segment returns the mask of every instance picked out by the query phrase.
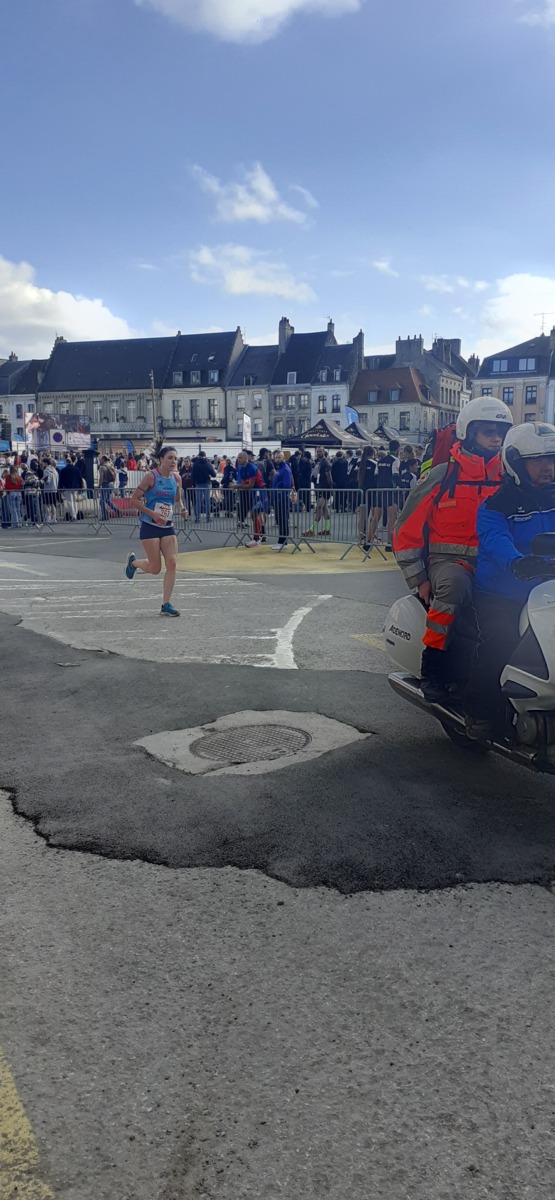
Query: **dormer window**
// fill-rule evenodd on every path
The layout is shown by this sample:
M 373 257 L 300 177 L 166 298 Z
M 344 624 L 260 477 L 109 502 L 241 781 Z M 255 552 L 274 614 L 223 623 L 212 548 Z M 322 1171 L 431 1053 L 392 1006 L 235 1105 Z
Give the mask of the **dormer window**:
M 287 372 L 287 385 L 295 385 L 297 382 L 297 372 Z
M 334 382 L 341 382 L 341 368 L 337 368 L 335 369 L 334 370 Z
M 399 402 L 401 389 L 399 388 L 390 389 L 389 398 L 391 403 L 395 403 Z
M 209 384 L 217 384 L 219 379 L 219 369 L 210 369 L 208 373 L 208 378 Z
M 247 387 L 252 386 L 254 383 L 254 376 L 250 375 L 246 375 L 244 378 L 244 386 Z
M 379 394 L 379 389 L 372 389 L 368 391 L 368 403 L 372 404 L 378 402 Z
M 190 373 L 190 379 L 191 385 L 200 385 L 201 381 L 201 374 L 200 370 L 192 370 Z
M 198 360 L 198 353 L 193 353 L 191 357 L 191 364 L 197 362 Z
M 319 381 L 322 383 L 327 383 L 328 377 L 328 372 L 327 368 L 319 370 Z
M 183 371 L 173 371 L 173 387 L 179 387 L 183 385 Z

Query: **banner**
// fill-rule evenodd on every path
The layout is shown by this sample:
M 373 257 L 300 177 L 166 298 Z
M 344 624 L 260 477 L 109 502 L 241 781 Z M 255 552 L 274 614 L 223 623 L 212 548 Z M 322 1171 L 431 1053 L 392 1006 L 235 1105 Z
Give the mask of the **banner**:
M 25 413 L 25 420 L 26 442 L 33 450 L 41 450 L 45 449 L 56 450 L 89 449 L 91 444 L 90 419 L 87 415 L 69 414 L 57 414 Z
M 345 406 L 345 417 L 347 425 L 358 423 L 359 419 L 359 415 L 357 411 L 353 408 L 349 406 Z
M 252 428 L 252 423 L 250 415 L 243 413 L 242 449 L 253 451 Z

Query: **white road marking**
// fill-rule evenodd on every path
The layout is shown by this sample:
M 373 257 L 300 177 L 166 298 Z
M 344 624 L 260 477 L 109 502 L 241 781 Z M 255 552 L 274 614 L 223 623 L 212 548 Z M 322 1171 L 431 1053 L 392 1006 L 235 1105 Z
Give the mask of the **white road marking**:
M 278 669 L 298 669 L 293 650 L 293 638 L 298 628 L 306 616 L 321 602 L 331 599 L 331 595 L 324 595 L 319 597 L 314 604 L 298 609 L 283 628 L 275 630 L 276 638 L 276 649 L 273 657 L 274 661 L 273 665 Z
M 0 567 L 5 567 L 12 570 L 19 571 L 33 575 L 47 577 L 47 573 L 29 568 L 19 564 L 17 564 L 0 559 Z

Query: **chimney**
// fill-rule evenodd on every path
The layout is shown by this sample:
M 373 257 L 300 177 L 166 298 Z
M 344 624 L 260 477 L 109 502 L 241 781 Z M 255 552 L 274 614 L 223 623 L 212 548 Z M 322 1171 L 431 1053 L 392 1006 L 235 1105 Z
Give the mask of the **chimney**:
M 335 332 L 335 328 L 333 320 L 330 318 L 328 321 L 327 330 L 326 345 L 336 345 Z
M 18 361 L 18 357 L 15 353 L 14 351 L 11 351 L 8 361 L 12 362 L 16 362 Z
M 480 365 L 480 359 L 476 354 L 472 354 L 468 360 L 468 366 L 470 371 L 473 376 L 476 376 L 478 373 Z M 555 338 L 554 340 L 554 350 L 555 348 Z M 552 332 L 555 334 L 555 328 Z
M 423 356 L 424 344 L 422 335 L 416 336 L 415 334 L 414 338 L 409 337 L 405 339 L 399 337 L 396 342 L 396 365 L 410 365 L 413 363 L 418 363 Z
M 285 352 L 289 339 L 294 332 L 294 328 L 290 323 L 288 318 L 282 317 L 279 323 L 278 338 L 278 352 L 280 356 Z
M 353 339 L 353 345 L 355 352 L 355 369 L 357 374 L 365 368 L 364 345 L 364 334 L 361 328 L 358 334 Z
M 55 339 L 54 346 L 55 347 L 60 344 L 66 342 L 66 339 L 61 335 L 57 335 Z

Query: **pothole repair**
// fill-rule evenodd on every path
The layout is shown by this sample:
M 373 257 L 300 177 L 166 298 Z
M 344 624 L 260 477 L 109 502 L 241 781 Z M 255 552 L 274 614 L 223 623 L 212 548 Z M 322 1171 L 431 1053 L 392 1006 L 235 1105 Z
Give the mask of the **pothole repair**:
M 230 714 L 202 727 L 160 732 L 134 743 L 166 764 L 189 774 L 261 774 L 281 769 L 293 763 L 305 762 L 368 737 L 352 727 L 316 713 L 303 713 L 278 710 L 266 713 L 247 711 Z

